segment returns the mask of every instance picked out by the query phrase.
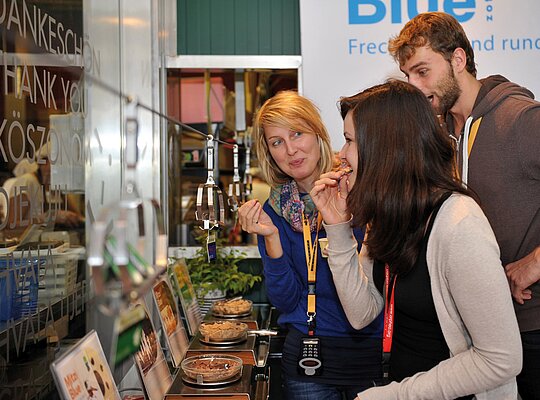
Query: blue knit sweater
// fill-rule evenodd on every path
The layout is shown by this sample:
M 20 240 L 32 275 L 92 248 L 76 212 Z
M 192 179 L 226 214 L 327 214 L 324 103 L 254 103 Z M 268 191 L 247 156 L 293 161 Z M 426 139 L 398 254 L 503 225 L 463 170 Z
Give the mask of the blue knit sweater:
M 270 258 L 267 254 L 263 236 L 258 236 L 258 244 L 264 269 L 268 297 L 270 301 L 280 312 L 278 323 L 284 326 L 288 324 L 307 335 L 307 268 L 304 250 L 303 232 L 295 232 L 287 221 L 282 217 L 277 215 L 267 201 L 263 208 L 278 229 L 284 254 L 279 258 Z M 322 257 L 319 248 L 318 252 L 316 290 L 316 327 L 315 334 L 320 336 L 346 337 L 351 336 L 374 337 L 382 337 L 382 315 L 362 330 L 356 330 L 349 324 L 339 300 L 328 264 L 327 259 Z M 362 242 L 363 232 L 359 229 L 354 232 L 358 242 Z M 319 238 L 326 237 L 326 233 L 321 226 Z M 312 233 L 313 241 L 316 233 Z

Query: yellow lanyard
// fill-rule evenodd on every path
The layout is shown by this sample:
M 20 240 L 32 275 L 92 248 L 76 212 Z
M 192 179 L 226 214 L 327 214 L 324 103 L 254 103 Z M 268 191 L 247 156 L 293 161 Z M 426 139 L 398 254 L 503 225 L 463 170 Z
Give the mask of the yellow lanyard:
M 317 219 L 317 225 L 315 239 L 315 243 L 312 242 L 311 232 L 309 218 L 302 212 L 303 233 L 305 253 L 307 267 L 308 285 L 307 307 L 308 325 L 308 333 L 310 336 L 314 335 L 315 326 L 316 304 L 316 296 L 315 291 L 317 258 L 318 246 L 318 234 L 322 220 L 322 216 L 319 212 Z

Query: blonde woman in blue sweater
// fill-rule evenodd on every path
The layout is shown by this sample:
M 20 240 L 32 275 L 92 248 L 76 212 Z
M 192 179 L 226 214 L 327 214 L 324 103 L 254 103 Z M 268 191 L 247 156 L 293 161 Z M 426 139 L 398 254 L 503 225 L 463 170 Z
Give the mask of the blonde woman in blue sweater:
M 283 350 L 282 367 L 284 386 L 284 399 L 329 400 L 353 399 L 358 391 L 379 384 L 381 377 L 381 319 L 376 319 L 361 329 L 354 329 L 348 321 L 335 289 L 327 261 L 316 244 L 327 235 L 319 222 L 318 215 L 309 194 L 315 180 L 323 173 L 330 171 L 334 165 L 335 158 L 330 146 L 329 137 L 316 107 L 308 99 L 290 91 L 284 91 L 274 96 L 261 107 L 254 119 L 254 140 L 257 156 L 263 177 L 271 186 L 270 196 L 263 206 L 256 199 L 246 203 L 239 209 L 239 220 L 244 230 L 258 235 L 258 244 L 264 268 L 265 283 L 270 301 L 280 312 L 278 322 L 288 330 Z M 308 264 L 306 252 L 316 255 L 309 264 L 316 267 L 316 280 L 314 285 L 315 311 L 308 325 Z M 310 346 L 314 339 L 319 341 L 320 350 L 316 360 L 306 360 L 303 369 L 299 364 L 303 345 Z M 360 244 L 362 239 L 362 231 L 358 229 L 354 233 Z M 303 214 L 306 222 L 304 231 Z

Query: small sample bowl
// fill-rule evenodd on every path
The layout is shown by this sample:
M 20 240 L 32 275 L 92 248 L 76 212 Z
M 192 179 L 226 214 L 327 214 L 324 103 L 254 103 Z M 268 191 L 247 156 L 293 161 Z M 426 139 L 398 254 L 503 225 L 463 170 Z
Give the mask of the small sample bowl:
M 234 317 L 243 316 L 251 314 L 253 307 L 253 303 L 251 300 L 241 299 L 220 300 L 213 303 L 212 313 L 217 316 L 221 316 L 228 317 L 226 316 Z
M 223 382 L 227 381 L 240 374 L 242 370 L 242 360 L 238 357 L 228 355 L 208 354 L 206 355 L 194 356 L 184 359 L 181 364 L 181 368 L 186 376 L 199 384 L 210 383 Z
M 245 337 L 248 328 L 246 324 L 241 322 L 227 321 L 218 321 L 202 323 L 199 328 L 201 336 L 205 341 L 215 342 L 236 340 Z

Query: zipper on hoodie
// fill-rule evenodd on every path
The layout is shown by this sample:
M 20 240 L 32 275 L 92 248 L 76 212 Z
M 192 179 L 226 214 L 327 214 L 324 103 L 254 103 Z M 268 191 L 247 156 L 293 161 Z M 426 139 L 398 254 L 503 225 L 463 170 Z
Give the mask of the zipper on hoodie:
M 446 117 L 442 114 L 438 114 L 437 117 L 439 124 L 452 140 L 454 142 L 454 146 L 456 162 L 457 165 L 460 165 L 460 150 L 461 134 L 458 138 L 451 132 L 449 131 L 445 118 Z
M 456 153 L 457 154 L 459 154 L 459 149 L 461 138 L 461 134 L 458 139 L 454 134 L 450 133 L 449 132 L 449 137 L 453 140 Z
M 461 160 L 460 162 L 461 156 L 460 148 L 461 138 L 461 134 L 458 138 L 452 133 L 448 133 L 449 137 L 450 137 L 454 144 L 455 153 L 456 165 L 460 166 L 461 164 Z
M 460 172 L 462 183 L 466 188 L 468 181 L 468 140 L 471 126 L 473 121 L 473 117 L 469 116 L 466 121 L 463 130 L 462 134 L 457 137 L 451 132 L 446 128 L 449 136 L 455 144 L 455 150 L 456 164 L 462 168 Z M 441 126 L 446 127 L 445 124 L 441 124 Z M 440 115 L 438 117 L 440 122 L 441 120 Z M 462 141 L 463 136 L 464 137 L 463 144 Z

